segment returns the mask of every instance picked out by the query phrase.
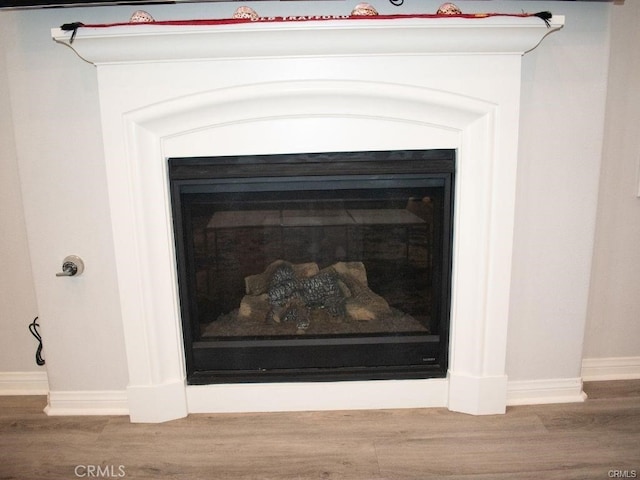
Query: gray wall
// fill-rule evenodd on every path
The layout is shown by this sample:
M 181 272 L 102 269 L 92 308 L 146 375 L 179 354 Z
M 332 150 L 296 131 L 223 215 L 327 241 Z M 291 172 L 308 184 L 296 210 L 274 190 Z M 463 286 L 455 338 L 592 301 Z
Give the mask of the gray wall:
M 37 343 L 28 330 L 28 325 L 38 313 L 36 303 L 26 231 L 14 137 L 13 121 L 5 56 L 5 48 L 0 51 L 0 245 L 0 372 L 30 372 L 44 369 L 36 365 L 34 356 Z M 3 40 L 2 46 L 6 45 Z
M 0 12 L 0 86 L 2 225 L 1 249 L 12 268 L 0 268 L 0 329 L 0 372 L 32 370 L 35 344 L 25 328 L 34 315 L 41 314 L 47 360 L 57 365 L 56 371 L 65 373 L 49 380 L 54 390 L 122 390 L 128 384 L 115 276 L 99 118 L 96 73 L 94 67 L 79 60 L 71 51 L 51 41 L 50 29 L 68 21 L 103 22 L 126 21 L 134 8 L 123 6 L 6 12 Z M 597 208 L 598 180 L 603 139 L 609 47 L 609 12 L 618 9 L 637 11 L 637 7 L 585 2 L 503 1 L 460 1 L 465 11 L 537 11 L 547 9 L 567 16 L 567 25 L 523 58 L 522 112 L 513 277 L 507 372 L 512 380 L 576 378 L 580 373 Z M 82 289 L 76 305 L 62 305 L 57 299 L 68 284 L 54 277 L 64 256 L 73 252 L 85 258 L 88 274 L 100 278 L 99 288 Z M 229 16 L 237 3 L 203 3 L 144 7 L 158 19 L 167 19 Z M 349 13 L 352 5 L 346 2 L 256 2 L 252 4 L 261 14 L 278 15 L 301 13 Z M 602 337 L 593 333 L 600 327 L 592 314 L 586 350 L 596 355 L 613 355 L 606 345 L 626 336 L 631 321 L 628 314 Z M 407 0 L 400 10 L 384 0 L 370 1 L 382 13 L 435 12 L 441 0 Z M 601 308 L 593 293 L 607 286 L 609 261 L 596 256 L 592 293 L 591 312 Z M 626 272 L 614 290 L 628 300 L 637 295 L 637 278 Z M 629 169 L 607 159 L 603 189 L 608 175 L 626 178 Z M 604 236 L 599 229 L 598 244 L 616 245 L 622 240 L 613 233 Z M 620 270 L 633 247 L 624 232 L 626 250 L 621 250 Z M 612 205 L 601 199 L 600 222 L 604 222 Z M 624 355 L 640 355 L 640 348 L 629 344 Z M 33 279 L 27 266 L 29 253 L 33 264 Z M 19 168 L 23 204 L 17 189 Z M 613 18 L 627 21 L 622 10 Z M 29 243 L 24 238 L 25 217 Z M 4 235 L 5 225 L 14 235 Z M 70 189 L 68 179 L 78 182 Z
M 611 48 L 604 145 L 600 181 L 600 190 L 587 331 L 584 357 L 589 358 L 640 357 L 640 128 L 640 1 L 629 1 L 612 9 Z

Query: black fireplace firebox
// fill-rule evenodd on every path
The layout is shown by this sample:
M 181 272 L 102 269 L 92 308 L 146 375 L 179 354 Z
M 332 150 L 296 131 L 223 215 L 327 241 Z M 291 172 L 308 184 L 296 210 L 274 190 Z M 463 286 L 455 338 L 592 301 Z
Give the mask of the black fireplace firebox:
M 452 229 L 455 150 L 410 150 L 183 158 L 168 159 L 176 247 L 178 279 L 188 384 L 248 382 L 321 381 L 445 377 L 447 368 L 450 307 Z

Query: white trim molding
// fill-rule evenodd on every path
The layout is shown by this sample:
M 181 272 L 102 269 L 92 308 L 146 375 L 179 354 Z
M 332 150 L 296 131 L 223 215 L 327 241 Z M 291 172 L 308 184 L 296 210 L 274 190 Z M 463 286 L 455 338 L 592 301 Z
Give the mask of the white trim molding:
M 125 159 L 106 164 L 112 201 L 114 235 L 120 268 L 119 283 L 123 307 L 123 322 L 129 362 L 129 404 L 132 422 L 155 422 L 187 415 L 189 408 L 185 394 L 159 395 L 161 389 L 184 381 L 184 356 L 180 327 L 166 161 L 170 156 L 195 156 L 200 145 L 213 154 L 226 143 L 198 136 L 204 132 L 217 137 L 220 129 L 230 131 L 225 137 L 229 142 L 238 126 L 255 130 L 264 126 L 264 111 L 271 123 L 301 118 L 347 120 L 354 133 L 362 121 L 374 121 L 385 126 L 389 136 L 362 150 L 384 148 L 400 136 L 407 123 L 419 127 L 428 148 L 436 138 L 458 151 L 452 304 L 452 332 L 450 340 L 450 376 L 456 380 L 449 392 L 449 409 L 474 414 L 504 413 L 506 398 L 505 356 L 508 313 L 512 226 L 515 191 L 515 157 L 517 153 L 517 129 L 507 136 L 498 134 L 508 130 L 508 118 L 518 118 L 517 88 L 506 89 L 503 81 L 501 104 L 428 88 L 379 82 L 311 80 L 292 82 L 272 82 L 212 90 L 196 95 L 184 96 L 114 115 L 119 129 L 124 126 L 126 140 L 122 146 L 121 130 L 105 131 L 106 158 Z M 261 411 L 261 398 L 280 388 L 272 383 L 259 386 L 260 395 L 252 395 L 247 411 Z M 134 391 L 155 398 L 158 408 L 154 414 L 133 396 Z M 499 59 L 509 72 L 519 73 L 519 56 Z M 316 151 L 347 151 L 353 144 L 324 143 Z M 217 403 L 207 394 L 234 386 L 196 390 L 200 399 L 208 397 L 211 408 Z M 283 138 L 277 135 L 278 147 L 294 151 L 302 147 L 287 146 Z M 265 153 L 271 153 L 269 137 L 259 142 Z M 305 138 L 309 134 L 299 129 L 293 139 Z M 131 267 L 138 266 L 140 274 L 131 275 Z M 370 105 L 380 106 L 372 118 Z M 362 389 L 361 398 L 375 398 Z M 344 384 L 331 386 L 339 390 L 351 387 Z M 435 393 L 424 390 L 425 400 Z M 326 142 L 339 136 L 328 134 Z M 103 125 L 115 123 L 106 117 Z M 122 191 L 122 185 L 130 185 L 126 193 Z M 103 103 L 103 115 L 110 109 Z M 237 149 L 237 140 L 228 147 Z
M 581 378 L 568 378 L 566 379 L 547 379 L 541 380 L 509 381 L 507 388 L 507 405 L 511 406 L 522 405 L 564 403 L 574 403 L 586 401 L 587 396 L 583 390 L 583 383 Z
M 49 416 L 88 415 L 129 415 L 128 400 L 127 391 L 57 391 L 49 392 L 48 399 L 48 404 L 43 411 Z
M 582 362 L 582 376 L 584 381 L 624 380 L 635 379 L 640 379 L 640 357 L 611 357 L 609 358 L 585 358 Z
M 49 391 L 48 375 L 46 371 L 32 371 L 28 372 L 0 372 L 0 396 L 36 395 L 46 395 Z
M 276 22 L 262 22 L 208 26 L 196 25 L 177 26 L 144 24 L 104 27 L 84 27 L 78 30 L 71 44 L 72 32 L 54 28 L 51 32 L 54 41 L 70 47 L 83 59 L 96 65 L 213 59 L 355 56 L 386 55 L 415 55 L 522 54 L 535 48 L 547 34 L 564 27 L 564 16 L 554 16 L 547 26 L 540 18 L 494 17 L 480 19 L 452 18 L 425 19 L 421 18 L 337 20 Z
M 243 384 L 187 386 L 188 413 L 223 413 L 352 410 L 419 408 L 446 407 L 448 398 L 448 383 L 446 379 L 382 380 L 378 381 L 285 383 L 271 384 L 268 389 L 259 384 Z

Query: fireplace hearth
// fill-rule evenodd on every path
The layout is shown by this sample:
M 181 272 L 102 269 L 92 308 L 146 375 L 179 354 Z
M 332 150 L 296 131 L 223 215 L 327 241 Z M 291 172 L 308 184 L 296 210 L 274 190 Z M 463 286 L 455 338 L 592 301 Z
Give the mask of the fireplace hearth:
M 251 382 L 415 378 L 445 377 L 447 369 L 451 263 L 453 181 L 455 169 L 455 150 L 425 150 L 273 155 L 229 157 L 172 158 L 169 163 L 183 329 L 188 383 L 193 384 Z

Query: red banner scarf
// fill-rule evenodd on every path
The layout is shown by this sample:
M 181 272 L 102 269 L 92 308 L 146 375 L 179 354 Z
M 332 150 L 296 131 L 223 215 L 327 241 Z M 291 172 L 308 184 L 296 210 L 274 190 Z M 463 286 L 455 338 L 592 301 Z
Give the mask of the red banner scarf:
M 291 22 L 318 21 L 336 21 L 385 20 L 418 19 L 459 18 L 470 19 L 482 19 L 492 17 L 513 17 L 520 18 L 537 17 L 543 20 L 547 26 L 550 26 L 549 21 L 552 17 L 551 12 L 539 12 L 537 13 L 521 13 L 517 14 L 493 13 L 455 14 L 456 15 L 433 14 L 387 15 L 363 16 L 341 15 L 314 15 L 270 17 L 260 17 L 256 19 L 248 19 L 242 18 L 174 20 L 146 22 L 129 22 L 98 24 L 87 24 L 80 22 L 68 23 L 61 26 L 62 30 L 73 32 L 70 42 L 72 42 L 79 28 L 104 28 L 124 26 L 152 25 L 169 26 L 209 26 L 235 24 Z

